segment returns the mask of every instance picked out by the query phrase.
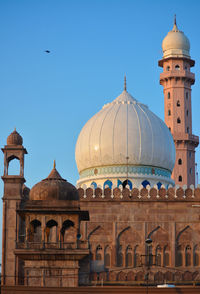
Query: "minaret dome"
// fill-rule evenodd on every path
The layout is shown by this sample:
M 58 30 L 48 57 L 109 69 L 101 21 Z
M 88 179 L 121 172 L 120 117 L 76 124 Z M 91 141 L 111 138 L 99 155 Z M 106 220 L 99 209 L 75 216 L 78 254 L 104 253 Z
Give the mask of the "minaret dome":
M 164 39 L 162 43 L 163 57 L 163 58 L 176 57 L 183 57 L 190 58 L 190 44 L 189 40 L 182 31 L 179 30 L 176 23 L 176 17 L 174 20 L 174 25 L 172 30 L 168 32 L 167 36 Z

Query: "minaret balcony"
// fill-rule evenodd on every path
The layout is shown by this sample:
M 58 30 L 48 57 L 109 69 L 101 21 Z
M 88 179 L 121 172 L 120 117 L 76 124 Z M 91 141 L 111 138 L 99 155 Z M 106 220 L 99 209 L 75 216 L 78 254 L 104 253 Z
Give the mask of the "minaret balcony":
M 163 81 L 170 79 L 175 78 L 187 79 L 191 81 L 191 84 L 194 84 L 195 80 L 195 74 L 191 72 L 183 70 L 173 70 L 169 71 L 166 71 L 161 73 L 160 76 L 160 84 Z
M 172 133 L 174 141 L 187 141 L 192 143 L 193 144 L 197 147 L 199 144 L 199 137 L 192 134 L 184 133 Z

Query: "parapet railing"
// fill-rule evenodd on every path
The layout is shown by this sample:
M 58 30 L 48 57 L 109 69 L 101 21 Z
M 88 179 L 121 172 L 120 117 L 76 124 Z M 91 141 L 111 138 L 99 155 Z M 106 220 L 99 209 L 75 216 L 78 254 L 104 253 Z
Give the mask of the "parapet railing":
M 16 241 L 16 249 L 41 249 L 39 250 L 50 249 L 86 249 L 88 248 L 88 244 L 87 241 L 69 242 L 32 242 L 26 241 L 24 242 Z
M 85 189 L 81 188 L 78 188 L 79 196 L 81 201 L 192 201 L 197 202 L 195 201 L 200 201 L 200 185 L 196 188 L 192 185 L 189 187 L 185 186 L 181 187 L 177 186 L 175 187 L 171 187 L 167 189 L 163 187 L 159 189 L 155 187 L 150 187 L 143 188 L 145 187 L 129 189 L 129 187 L 123 188 L 117 188 L 112 189 L 108 188 L 103 189 L 98 187 L 99 188 L 94 189 L 90 187 Z

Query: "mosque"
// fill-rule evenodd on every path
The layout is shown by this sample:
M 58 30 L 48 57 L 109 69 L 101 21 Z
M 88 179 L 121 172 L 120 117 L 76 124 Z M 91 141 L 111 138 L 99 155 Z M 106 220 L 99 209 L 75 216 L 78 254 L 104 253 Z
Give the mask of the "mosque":
M 23 145 L 23 139 L 15 129 L 8 137 L 7 143 L 2 150 L 4 154 L 4 174 L 2 178 L 4 185 L 3 205 L 2 256 L 2 293 L 35 293 L 39 291 L 48 292 L 51 287 L 57 293 L 63 289 L 79 288 L 80 292 L 87 288 L 87 293 L 94 293 L 93 286 L 97 289 L 110 289 L 114 286 L 123 286 L 119 293 L 134 293 L 134 287 L 147 284 L 156 285 L 166 282 L 175 284 L 196 283 L 200 281 L 199 267 L 200 263 L 200 187 L 195 185 L 195 149 L 199 143 L 199 138 L 192 134 L 191 87 L 195 81 L 195 76 L 190 70 L 195 63 L 190 56 L 190 42 L 183 32 L 179 30 L 175 19 L 173 28 L 162 41 L 163 58 L 157 64 L 164 69 L 159 78 L 164 91 L 165 123 L 145 105 L 134 98 L 127 90 L 125 77 L 123 92 L 115 99 L 106 105 L 84 125 L 77 140 L 75 154 L 79 177 L 77 188 L 62 178 L 54 165 L 48 177 L 37 183 L 30 189 L 25 186 L 24 167 L 24 155 L 28 153 Z M 9 175 L 9 162 L 18 158 L 20 166 L 20 175 Z M 131 286 L 132 292 L 126 292 Z

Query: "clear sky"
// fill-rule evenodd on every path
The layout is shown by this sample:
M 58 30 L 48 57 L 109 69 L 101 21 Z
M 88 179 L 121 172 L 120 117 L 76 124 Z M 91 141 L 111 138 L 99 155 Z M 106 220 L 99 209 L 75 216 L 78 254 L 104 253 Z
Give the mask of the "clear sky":
M 192 89 L 193 134 L 200 135 L 200 104 L 199 100 L 200 92 L 200 19 L 199 15 L 200 7 L 200 0 L 189 0 L 172 1 L 144 0 L 139 1 L 129 0 L 70 0 L 0 0 L 0 95 L 1 99 L 0 126 L 0 144 L 2 148 L 6 143 L 6 138 L 15 128 L 23 136 L 24 144 L 28 152 L 25 159 L 25 172 L 26 184 L 29 188 L 42 179 L 48 176 L 53 166 L 53 160 L 56 159 L 57 168 L 62 177 L 75 184 L 78 177 L 75 160 L 75 145 L 79 132 L 88 119 L 101 109 L 104 104 L 111 101 L 123 91 L 123 79 L 125 72 L 127 77 L 127 89 L 137 100 L 148 105 L 150 109 L 163 119 L 164 115 L 164 103 L 162 87 L 159 83 L 159 75 L 162 69 L 158 67 L 158 60 L 162 58 L 161 43 L 168 31 L 172 29 L 174 14 L 176 13 L 178 26 L 189 38 L 191 45 L 191 56 L 196 62 L 196 66 L 192 69 L 196 76 L 196 82 Z M 3 153 L 0 153 L 0 174 L 3 175 Z M 196 160 L 200 168 L 200 152 L 198 148 L 196 155 Z M 1 195 L 3 195 L 3 185 L 1 180 L 0 187 Z M 51 50 L 49 55 L 44 50 Z M 0 212 L 3 210 L 0 203 Z

